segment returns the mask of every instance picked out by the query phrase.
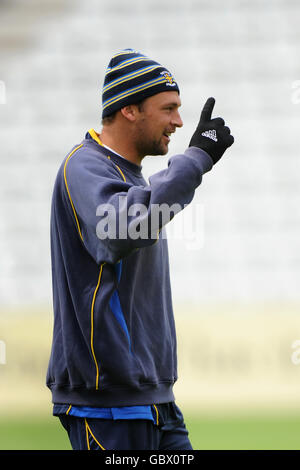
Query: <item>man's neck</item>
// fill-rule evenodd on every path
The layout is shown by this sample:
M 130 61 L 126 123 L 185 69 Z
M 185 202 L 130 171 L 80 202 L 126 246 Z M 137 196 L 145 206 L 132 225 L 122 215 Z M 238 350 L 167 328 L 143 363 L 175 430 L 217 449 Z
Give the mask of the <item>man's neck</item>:
M 123 138 L 122 137 L 121 133 L 115 131 L 113 136 L 111 131 L 107 131 L 104 126 L 100 135 L 101 142 L 115 152 L 124 158 L 133 163 L 140 166 L 142 159 L 137 153 L 133 145 L 130 144 L 129 139 Z M 116 140 L 115 135 L 119 138 Z
M 120 157 L 124 159 L 125 157 L 124 158 L 121 154 L 117 152 L 113 149 L 107 145 L 105 144 L 101 141 L 103 146 L 114 153 Z

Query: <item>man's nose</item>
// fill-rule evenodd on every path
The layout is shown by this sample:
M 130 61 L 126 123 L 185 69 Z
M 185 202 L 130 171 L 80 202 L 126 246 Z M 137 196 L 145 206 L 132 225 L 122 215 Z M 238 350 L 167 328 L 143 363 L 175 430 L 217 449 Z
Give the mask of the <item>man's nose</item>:
M 183 126 L 183 122 L 181 118 L 180 113 L 177 111 L 174 115 L 172 120 L 172 124 L 177 127 L 181 127 Z

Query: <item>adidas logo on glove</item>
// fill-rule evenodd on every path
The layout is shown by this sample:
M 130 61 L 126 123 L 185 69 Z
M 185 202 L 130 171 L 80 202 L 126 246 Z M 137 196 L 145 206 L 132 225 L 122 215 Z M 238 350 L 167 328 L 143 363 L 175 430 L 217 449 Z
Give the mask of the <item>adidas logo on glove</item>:
M 217 142 L 218 141 L 216 131 L 214 130 L 208 130 L 204 132 L 201 135 L 205 137 L 207 137 Z
M 212 113 L 215 103 L 215 98 L 209 97 L 206 102 L 201 113 L 199 123 L 190 141 L 189 147 L 194 146 L 206 151 L 211 158 L 214 164 L 220 159 L 228 147 L 232 145 L 234 141 L 234 138 L 231 134 L 230 128 L 226 126 L 223 118 L 219 117 L 212 119 Z

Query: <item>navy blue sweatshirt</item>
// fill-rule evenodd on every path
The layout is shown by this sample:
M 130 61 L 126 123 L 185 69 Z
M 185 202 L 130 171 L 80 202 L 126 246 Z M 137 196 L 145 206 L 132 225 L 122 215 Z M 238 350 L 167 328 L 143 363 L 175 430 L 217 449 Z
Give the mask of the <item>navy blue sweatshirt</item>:
M 140 167 L 119 156 L 102 145 L 97 134 L 91 129 L 80 144 L 74 147 L 62 163 L 54 185 L 51 214 L 51 248 L 54 320 L 52 346 L 47 375 L 47 386 L 51 389 L 53 403 L 105 407 L 115 407 L 169 402 L 174 400 L 173 389 L 177 376 L 176 336 L 171 294 L 167 240 L 164 233 L 165 217 L 151 218 L 153 209 L 163 204 L 184 206 L 192 201 L 196 189 L 201 182 L 203 174 L 212 168 L 212 160 L 207 153 L 194 147 L 169 159 L 167 168 L 149 177 L 149 185 L 144 179 Z M 132 207 L 144 210 L 130 212 Z M 140 230 L 143 236 L 132 236 Z

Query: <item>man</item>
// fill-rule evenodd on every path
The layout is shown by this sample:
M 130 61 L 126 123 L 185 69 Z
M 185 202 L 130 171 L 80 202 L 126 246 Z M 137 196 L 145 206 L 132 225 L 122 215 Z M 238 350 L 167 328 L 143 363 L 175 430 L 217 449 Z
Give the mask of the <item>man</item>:
M 168 70 L 153 60 L 134 50 L 126 49 L 115 55 L 111 60 L 106 72 L 103 90 L 102 130 L 100 134 L 91 129 L 80 144 L 74 147 L 64 160 L 58 173 L 53 193 L 51 220 L 51 244 L 54 315 L 53 343 L 47 376 L 47 385 L 51 389 L 55 415 L 59 417 L 68 434 L 73 449 L 151 450 L 192 449 L 182 415 L 175 403 L 173 388 L 177 375 L 176 338 L 171 295 L 167 241 L 164 235 L 164 225 L 170 221 L 176 212 L 191 202 L 204 173 L 210 170 L 234 140 L 222 118 L 211 119 L 214 102 L 213 97 L 208 99 L 203 109 L 199 124 L 186 151 L 171 158 L 166 169 L 153 175 L 147 184 L 141 173 L 141 162 L 146 155 L 166 155 L 170 136 L 183 125 L 179 112 L 181 104 L 178 85 Z M 173 211 L 161 212 L 161 207 L 178 208 Z

